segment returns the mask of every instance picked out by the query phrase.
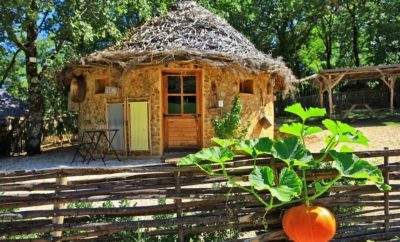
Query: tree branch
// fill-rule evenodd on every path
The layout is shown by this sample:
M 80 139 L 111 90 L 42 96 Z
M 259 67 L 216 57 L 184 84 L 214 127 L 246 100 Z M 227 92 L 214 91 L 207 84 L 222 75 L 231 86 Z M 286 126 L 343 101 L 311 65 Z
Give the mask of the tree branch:
M 26 51 L 27 49 L 24 44 L 21 43 L 21 42 L 12 30 L 11 28 L 10 30 L 10 26 L 6 26 L 5 29 L 7 35 L 9 40 L 15 44 L 18 48 L 23 50 Z
M 38 27 L 38 32 L 41 32 L 43 29 L 43 25 L 45 24 L 45 20 L 46 21 L 48 16 L 50 12 L 48 9 L 44 14 L 43 18 L 41 22 Z
M 16 49 L 18 50 L 14 53 L 12 58 L 5 71 L 4 72 L 3 76 L 0 82 L 0 86 L 2 86 L 3 85 L 6 78 L 8 77 L 9 73 L 14 65 L 16 60 L 16 58 L 19 53 L 22 49 Z
M 62 41 L 58 43 L 55 47 L 53 51 L 49 56 L 49 57 L 46 58 L 46 60 L 54 60 L 56 56 L 61 48 L 63 43 L 65 42 L 63 41 Z M 40 80 L 43 76 L 45 72 L 49 66 L 48 64 L 44 63 L 42 65 L 42 69 L 39 74 L 39 78 Z

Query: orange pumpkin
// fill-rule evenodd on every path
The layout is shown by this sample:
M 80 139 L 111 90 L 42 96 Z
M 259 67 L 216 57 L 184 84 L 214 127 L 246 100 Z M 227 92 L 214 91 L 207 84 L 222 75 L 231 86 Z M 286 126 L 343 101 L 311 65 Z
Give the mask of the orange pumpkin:
M 327 209 L 323 207 L 317 206 L 308 206 L 303 204 L 295 207 L 291 208 L 285 212 L 282 222 L 283 228 L 287 236 L 292 240 L 296 242 L 326 242 L 330 240 L 334 237 L 336 230 L 336 221 L 334 215 Z

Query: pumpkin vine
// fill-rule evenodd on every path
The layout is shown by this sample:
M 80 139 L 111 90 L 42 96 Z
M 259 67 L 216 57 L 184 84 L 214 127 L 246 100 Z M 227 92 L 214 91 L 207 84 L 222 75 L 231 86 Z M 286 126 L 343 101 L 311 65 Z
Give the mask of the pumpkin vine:
M 288 138 L 273 140 L 267 137 L 252 139 L 227 139 L 213 138 L 213 142 L 218 146 L 205 148 L 194 154 L 190 154 L 179 161 L 178 166 L 196 166 L 210 176 L 223 176 L 231 186 L 239 188 L 255 197 L 256 200 L 264 206 L 266 213 L 274 209 L 296 203 L 303 203 L 309 208 L 315 200 L 328 192 L 330 188 L 343 178 L 372 183 L 382 190 L 389 190 L 390 186 L 384 183 L 382 172 L 374 165 L 356 156 L 346 144 L 353 144 L 368 145 L 368 140 L 360 131 L 345 123 L 328 119 L 324 119 L 319 126 L 308 124 L 311 119 L 322 119 L 326 114 L 326 110 L 322 108 L 303 108 L 301 104 L 297 103 L 285 108 L 285 111 L 297 116 L 301 122 L 285 123 L 280 127 L 279 131 L 288 135 Z M 253 169 L 246 179 L 230 174 L 226 167 L 228 162 L 233 161 L 235 156 L 246 155 L 251 157 L 253 161 Z M 305 140 L 307 136 L 314 135 L 323 131 L 325 127 L 328 133 L 325 139 L 325 146 L 321 151 L 321 155 L 317 158 L 307 149 Z M 334 178 L 317 180 L 308 185 L 307 175 L 327 167 L 335 169 L 337 174 Z M 272 155 L 273 161 L 262 164 L 259 158 Z M 270 195 L 265 195 L 266 191 Z

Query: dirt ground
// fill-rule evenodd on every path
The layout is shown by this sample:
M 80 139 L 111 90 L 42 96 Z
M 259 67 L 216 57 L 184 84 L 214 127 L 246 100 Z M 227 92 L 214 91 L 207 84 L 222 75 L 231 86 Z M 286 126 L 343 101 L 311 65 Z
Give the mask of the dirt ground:
M 378 125 L 376 124 L 371 124 L 355 125 L 357 129 L 364 133 L 364 134 L 369 140 L 369 146 L 357 145 L 347 145 L 356 151 L 373 150 L 383 150 L 385 146 L 391 149 L 400 149 L 400 123 L 390 122 L 386 122 Z M 306 141 L 308 147 L 311 151 L 316 152 L 320 151 L 324 146 L 324 137 L 326 137 L 329 132 L 325 131 L 321 133 L 314 136 L 309 137 Z

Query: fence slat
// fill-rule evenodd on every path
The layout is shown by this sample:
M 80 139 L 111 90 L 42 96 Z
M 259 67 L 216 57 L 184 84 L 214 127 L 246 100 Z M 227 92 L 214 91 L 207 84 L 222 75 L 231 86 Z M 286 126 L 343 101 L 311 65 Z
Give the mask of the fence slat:
M 175 187 L 176 193 L 179 197 L 181 194 L 181 183 L 180 178 L 181 173 L 178 171 L 176 172 L 174 172 L 175 182 Z M 174 199 L 175 207 L 176 205 L 176 210 L 177 218 L 180 219 L 182 218 L 182 199 L 180 198 L 176 199 Z M 177 230 L 178 228 L 178 238 L 180 242 L 184 242 L 185 241 L 184 234 L 184 229 L 182 225 L 178 225 Z
M 384 194 L 384 205 L 385 223 L 385 230 L 387 233 L 390 229 L 390 206 L 389 191 L 385 191 Z M 390 181 L 388 168 L 383 171 L 384 178 L 384 182 L 389 185 Z M 386 154 L 384 157 L 384 165 L 385 167 L 389 167 L 389 158 Z M 384 149 L 385 151 L 389 150 L 388 147 L 385 147 Z
M 61 176 L 56 178 L 56 183 L 58 186 L 55 191 L 55 194 L 60 193 L 62 189 L 61 186 L 69 184 L 68 183 L 68 178 L 66 177 Z M 59 225 L 64 223 L 64 216 L 54 216 L 52 220 L 54 225 Z M 51 232 L 51 234 L 53 238 L 54 241 L 60 241 L 59 238 L 62 237 L 62 231 L 56 231 L 58 230 Z M 54 212 L 56 212 L 60 209 L 63 209 L 67 206 L 63 203 L 57 203 L 59 202 L 55 203 L 54 204 L 53 208 Z

